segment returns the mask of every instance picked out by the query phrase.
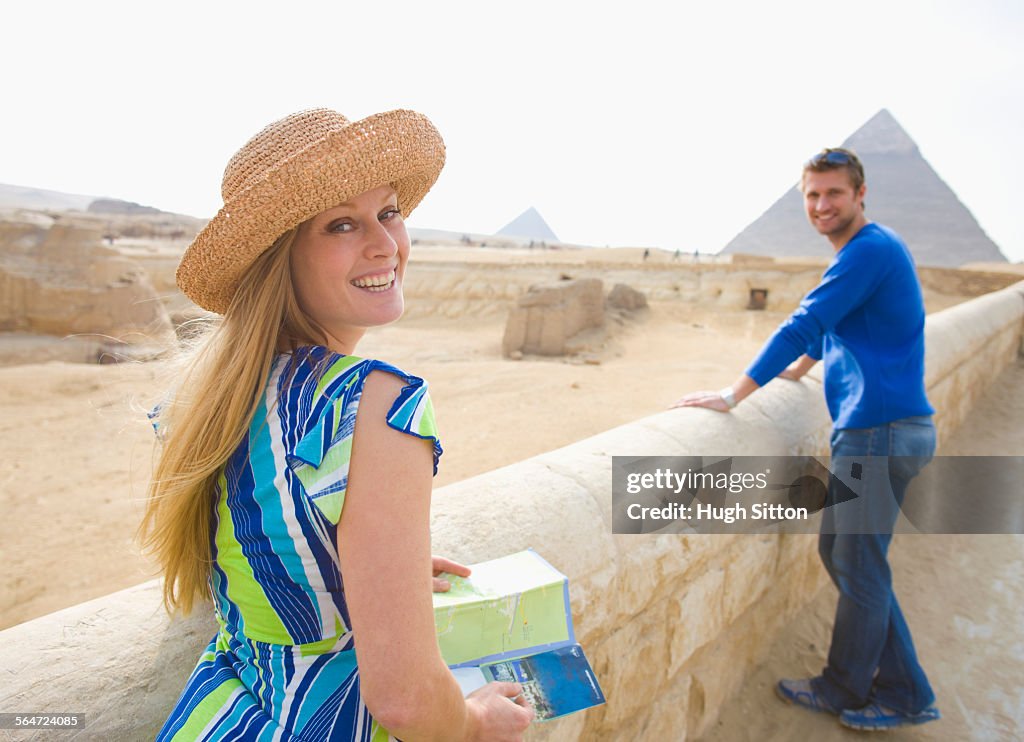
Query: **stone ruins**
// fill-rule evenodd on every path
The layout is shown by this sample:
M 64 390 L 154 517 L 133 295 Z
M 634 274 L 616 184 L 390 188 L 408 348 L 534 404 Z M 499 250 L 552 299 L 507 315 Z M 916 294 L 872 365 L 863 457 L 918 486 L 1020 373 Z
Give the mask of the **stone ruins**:
M 507 357 L 518 358 L 525 354 L 552 356 L 572 355 L 598 350 L 606 338 L 605 330 L 607 315 L 612 313 L 619 315 L 648 307 L 645 294 L 624 284 L 616 284 L 605 300 L 603 290 L 603 282 L 596 278 L 581 278 L 531 286 L 509 312 L 503 339 L 503 354 Z

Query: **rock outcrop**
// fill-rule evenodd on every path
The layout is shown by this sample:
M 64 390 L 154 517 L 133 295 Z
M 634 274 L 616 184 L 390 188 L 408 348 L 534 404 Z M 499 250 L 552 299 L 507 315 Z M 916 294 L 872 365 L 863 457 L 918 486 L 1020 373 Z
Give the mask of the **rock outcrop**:
M 603 282 L 596 278 L 566 279 L 557 282 L 532 285 L 509 312 L 503 340 L 503 352 L 506 357 L 519 358 L 524 354 L 559 356 L 588 354 L 587 362 L 600 362 L 591 355 L 602 349 L 608 337 L 606 330 L 609 318 L 620 325 L 632 312 L 648 307 L 645 294 L 623 283 L 617 283 L 605 299 L 603 292 Z
M 35 216 L 29 219 L 0 221 L 0 331 L 30 333 L 62 337 L 69 335 L 93 335 L 133 344 L 159 343 L 174 335 L 170 321 L 145 272 L 136 262 L 103 245 L 102 227 L 93 223 L 76 223 L 73 219 Z
M 100 198 L 91 202 L 87 208 L 87 212 L 102 214 L 141 215 L 153 215 L 162 213 L 159 209 L 130 202 L 118 199 L 106 198 Z
M 601 280 L 592 278 L 571 280 L 532 286 L 509 313 L 503 340 L 503 352 L 507 357 L 517 352 L 552 356 L 565 355 L 572 352 L 572 339 L 584 331 L 602 328 L 604 324 L 603 287 Z
M 606 303 L 609 308 L 629 311 L 633 311 L 646 308 L 648 305 L 647 299 L 645 294 L 625 284 L 617 283 L 609 293 Z

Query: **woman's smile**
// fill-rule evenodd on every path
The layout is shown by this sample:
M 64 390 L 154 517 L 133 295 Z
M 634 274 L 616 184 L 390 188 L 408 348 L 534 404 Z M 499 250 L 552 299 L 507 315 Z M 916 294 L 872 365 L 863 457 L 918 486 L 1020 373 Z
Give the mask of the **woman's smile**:
M 375 293 L 387 291 L 394 287 L 396 280 L 396 271 L 392 269 L 386 272 L 362 277 L 355 279 L 350 282 L 355 287 L 368 290 Z

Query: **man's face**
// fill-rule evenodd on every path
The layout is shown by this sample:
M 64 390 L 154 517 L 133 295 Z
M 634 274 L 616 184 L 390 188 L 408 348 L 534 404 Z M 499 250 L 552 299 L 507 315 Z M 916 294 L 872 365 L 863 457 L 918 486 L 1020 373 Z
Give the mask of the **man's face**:
M 806 171 L 803 176 L 802 186 L 806 213 L 811 224 L 819 233 L 834 239 L 844 237 L 848 240 L 861 225 L 863 218 L 863 204 L 866 188 L 863 184 L 855 191 L 845 168 L 822 172 Z

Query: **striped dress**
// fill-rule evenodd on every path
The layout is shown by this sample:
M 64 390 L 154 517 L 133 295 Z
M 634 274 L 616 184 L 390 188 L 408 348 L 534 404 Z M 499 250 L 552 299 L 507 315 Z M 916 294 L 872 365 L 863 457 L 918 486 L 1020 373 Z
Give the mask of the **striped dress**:
M 392 373 L 407 382 L 388 414 L 387 424 L 404 433 L 433 440 L 435 473 L 441 452 L 426 382 L 385 363 L 336 354 L 318 346 L 278 356 L 246 439 L 226 464 L 211 506 L 216 509 L 211 530 L 213 565 L 210 584 L 219 630 L 204 652 L 157 740 L 363 740 L 376 742 L 393 738 L 374 721 L 361 699 L 354 647 L 336 547 L 336 531 L 344 500 L 357 409 L 365 380 L 373 369 Z

